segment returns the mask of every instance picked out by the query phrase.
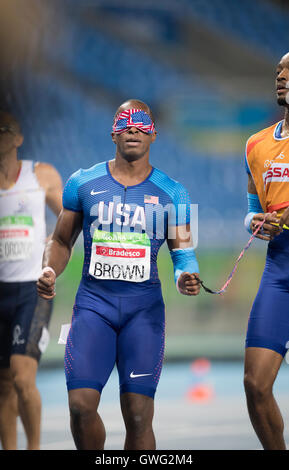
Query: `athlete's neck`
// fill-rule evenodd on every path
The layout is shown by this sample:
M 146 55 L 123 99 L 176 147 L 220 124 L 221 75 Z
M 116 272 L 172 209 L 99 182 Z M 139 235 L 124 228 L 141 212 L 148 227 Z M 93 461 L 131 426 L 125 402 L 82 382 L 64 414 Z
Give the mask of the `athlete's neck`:
M 282 127 L 281 133 L 281 137 L 285 137 L 289 135 L 289 110 L 287 107 L 285 108 L 284 121 Z
M 0 189 L 9 189 L 17 180 L 21 166 L 22 162 L 17 159 L 17 153 L 18 152 L 14 151 L 5 155 L 0 155 Z
M 116 155 L 116 159 L 109 161 L 109 167 L 111 175 L 120 183 L 126 186 L 135 185 L 140 183 L 146 179 L 150 173 L 152 169 L 152 167 L 147 158 L 142 158 L 138 160 L 132 161 L 128 161 L 120 156 Z

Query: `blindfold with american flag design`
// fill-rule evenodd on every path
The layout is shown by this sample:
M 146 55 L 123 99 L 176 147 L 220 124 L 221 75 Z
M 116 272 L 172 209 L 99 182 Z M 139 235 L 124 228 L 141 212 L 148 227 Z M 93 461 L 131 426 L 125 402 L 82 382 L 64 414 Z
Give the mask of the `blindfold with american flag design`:
M 117 115 L 114 121 L 112 129 L 113 132 L 119 134 L 127 131 L 131 127 L 136 127 L 142 131 L 148 134 L 152 134 L 155 129 L 154 124 L 150 116 L 144 111 L 140 109 L 130 109 L 123 111 Z

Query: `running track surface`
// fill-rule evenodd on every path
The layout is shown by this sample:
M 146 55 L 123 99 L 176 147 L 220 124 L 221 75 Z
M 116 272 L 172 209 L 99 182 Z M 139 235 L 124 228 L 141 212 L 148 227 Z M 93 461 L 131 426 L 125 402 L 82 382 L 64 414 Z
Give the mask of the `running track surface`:
M 213 362 L 207 372 L 194 374 L 190 362 L 175 364 L 165 364 L 162 373 L 155 401 L 154 428 L 158 450 L 261 450 L 261 446 L 253 430 L 248 416 L 243 388 L 243 363 Z M 65 378 L 62 368 L 56 369 L 40 368 L 37 381 L 43 404 L 41 450 L 68 450 L 75 449 L 70 429 Z M 124 428 L 119 405 L 117 372 L 114 370 L 103 392 L 101 404 L 99 410 L 106 428 L 107 436 L 105 450 L 119 450 L 123 448 L 124 436 Z M 275 395 L 283 415 L 285 426 L 285 439 L 289 444 L 289 365 L 284 361 L 275 385 Z M 193 401 L 188 399 L 188 392 L 194 390 L 196 386 L 211 392 L 212 396 L 204 401 Z M 25 449 L 25 438 L 20 420 L 18 426 L 18 449 Z

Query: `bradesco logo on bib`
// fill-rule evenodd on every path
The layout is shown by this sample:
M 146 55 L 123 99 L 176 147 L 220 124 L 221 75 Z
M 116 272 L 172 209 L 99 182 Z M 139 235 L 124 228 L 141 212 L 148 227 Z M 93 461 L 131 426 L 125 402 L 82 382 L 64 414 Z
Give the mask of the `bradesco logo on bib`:
M 32 255 L 34 243 L 34 226 L 32 216 L 13 215 L 13 216 L 0 217 L 0 261 L 15 261 L 29 259 Z
M 150 279 L 150 240 L 146 233 L 122 232 L 108 232 L 99 230 L 95 230 L 93 237 L 89 274 L 97 279 L 116 280 L 123 280 L 133 282 L 142 282 Z

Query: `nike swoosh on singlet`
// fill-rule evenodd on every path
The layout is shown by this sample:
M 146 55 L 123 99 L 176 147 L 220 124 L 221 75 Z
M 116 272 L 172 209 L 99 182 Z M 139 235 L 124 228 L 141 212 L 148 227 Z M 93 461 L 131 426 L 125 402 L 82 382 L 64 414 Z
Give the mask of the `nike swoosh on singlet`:
M 108 190 L 97 191 L 91 190 L 90 194 L 93 195 L 95 195 L 103 193 L 108 192 Z
M 134 374 L 134 372 L 131 372 L 130 376 L 131 378 L 135 378 L 140 377 L 153 375 L 151 374 Z

